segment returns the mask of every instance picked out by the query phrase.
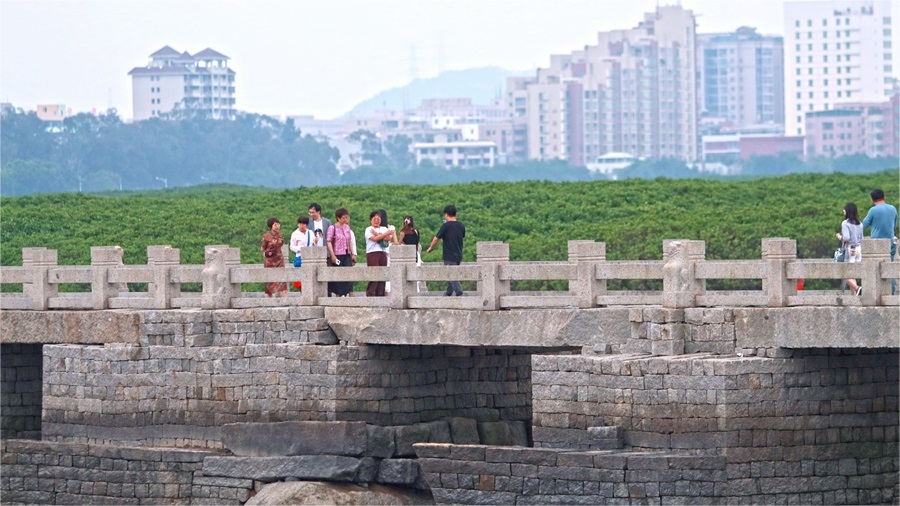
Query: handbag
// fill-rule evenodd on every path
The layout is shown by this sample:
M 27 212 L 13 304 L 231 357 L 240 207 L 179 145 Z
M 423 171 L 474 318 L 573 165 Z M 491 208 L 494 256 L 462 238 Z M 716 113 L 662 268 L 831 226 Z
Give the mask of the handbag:
M 837 262 L 845 262 L 845 254 L 846 250 L 842 248 L 837 248 L 834 254 L 834 261 Z
M 383 239 L 383 240 L 378 241 L 379 246 L 383 249 L 385 249 L 389 247 L 389 243 L 388 241 Z

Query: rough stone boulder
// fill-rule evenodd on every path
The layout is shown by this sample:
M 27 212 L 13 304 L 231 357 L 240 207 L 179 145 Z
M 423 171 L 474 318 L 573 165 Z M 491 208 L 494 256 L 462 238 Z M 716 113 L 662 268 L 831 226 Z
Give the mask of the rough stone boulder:
M 301 505 L 366 505 L 381 506 L 404 505 L 430 505 L 434 503 L 430 493 L 377 485 L 364 486 L 353 484 L 296 481 L 294 482 L 279 482 L 266 485 L 253 497 L 246 502 L 245 506 L 280 505 L 288 506 Z

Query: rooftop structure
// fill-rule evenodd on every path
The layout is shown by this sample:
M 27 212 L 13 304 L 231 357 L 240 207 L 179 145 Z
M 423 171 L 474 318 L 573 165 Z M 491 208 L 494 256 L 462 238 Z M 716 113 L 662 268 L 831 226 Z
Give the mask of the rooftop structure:
M 234 111 L 235 100 L 234 71 L 228 67 L 228 57 L 212 49 L 207 48 L 193 55 L 166 46 L 150 55 L 150 62 L 146 66 L 133 68 L 128 74 L 132 77 L 133 109 L 133 120 L 138 121 L 160 116 L 178 109 L 196 112 L 214 118 L 232 118 Z

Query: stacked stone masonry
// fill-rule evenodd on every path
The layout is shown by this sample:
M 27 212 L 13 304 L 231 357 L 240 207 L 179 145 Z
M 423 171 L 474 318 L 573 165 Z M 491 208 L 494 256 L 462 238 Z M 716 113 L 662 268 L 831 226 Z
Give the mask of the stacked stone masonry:
M 3 471 L 0 481 L 0 493 L 7 504 L 243 504 L 249 497 L 255 486 L 253 480 L 204 477 L 202 470 L 204 458 L 216 455 L 208 451 L 142 448 L 17 440 L 1 442 Z
M 42 365 L 41 344 L 8 344 L 0 346 L 0 361 L 2 365 L 0 389 L 0 413 L 2 413 L 2 438 L 39 438 L 40 434 L 41 401 L 42 391 L 41 369 Z
M 221 427 L 226 423 L 301 420 L 357 420 L 382 425 L 401 425 L 459 416 L 486 422 L 530 419 L 530 354 L 521 351 L 437 346 L 341 346 L 325 322 L 321 308 L 282 308 L 274 309 L 202 311 L 149 311 L 142 314 L 140 345 L 44 345 L 43 439 L 104 444 L 121 441 L 139 445 L 221 447 Z
M 415 445 L 423 471 L 437 504 L 521 504 L 525 505 L 568 504 L 724 504 L 727 491 L 726 461 L 724 457 L 691 455 L 668 452 L 599 451 L 583 452 L 556 449 L 507 448 L 424 443 Z
M 625 444 L 632 449 L 663 449 L 724 456 L 727 463 L 727 496 L 736 501 L 771 503 L 784 499 L 801 503 L 875 503 L 896 501 L 898 497 L 898 362 L 898 351 L 831 350 L 794 352 L 790 358 L 719 356 L 707 354 L 656 357 L 643 355 L 533 357 L 533 417 L 535 445 L 541 446 L 543 440 L 574 438 L 571 433 L 603 426 L 622 427 Z M 590 440 L 588 433 L 579 440 Z
M 88 344 L 3 344 L 3 439 L 0 484 L 4 503 L 243 503 L 267 482 L 298 479 L 390 484 L 432 490 L 436 502 L 461 504 L 770 503 L 827 504 L 896 503 L 900 498 L 898 445 L 900 364 L 898 347 L 841 348 L 839 340 L 802 348 L 778 347 L 777 342 L 802 342 L 809 329 L 797 329 L 790 314 L 844 316 L 856 323 L 892 310 L 886 309 L 636 308 L 601 315 L 620 324 L 597 327 L 589 342 L 556 341 L 546 350 L 491 341 L 474 346 L 387 344 L 365 344 L 363 329 L 348 343 L 329 323 L 321 306 L 222 310 L 175 310 L 117 313 L 123 322 L 133 315 L 138 331 L 118 341 L 109 335 Z M 503 324 L 506 334 L 530 331 L 481 311 L 477 325 Z M 869 329 L 881 329 L 897 319 L 894 313 Z M 342 324 L 365 323 L 359 310 Z M 418 314 L 404 313 L 401 322 L 420 322 Z M 459 314 L 433 314 L 431 324 Z M 374 322 L 389 323 L 390 313 L 382 311 Z M 10 437 L 40 437 L 44 441 L 26 441 Z M 79 319 L 74 313 L 65 317 L 69 325 Z

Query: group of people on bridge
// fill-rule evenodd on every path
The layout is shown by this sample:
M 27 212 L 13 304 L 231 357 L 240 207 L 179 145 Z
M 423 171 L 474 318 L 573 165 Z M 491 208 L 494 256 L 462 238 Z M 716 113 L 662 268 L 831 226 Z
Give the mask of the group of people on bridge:
M 894 206 L 886 203 L 884 190 L 876 187 L 870 194 L 873 205 L 869 210 L 865 218 L 860 222 L 857 205 L 852 202 L 848 202 L 843 209 L 844 220 L 841 224 L 840 231 L 835 234 L 836 238 L 841 241 L 840 252 L 835 256 L 836 260 L 850 263 L 860 263 L 862 258 L 861 243 L 864 228 L 871 228 L 871 238 L 876 239 L 892 239 L 890 254 L 891 261 L 893 261 L 896 253 L 897 245 L 897 238 L 895 234 L 898 224 L 898 211 Z M 851 292 L 861 296 L 862 288 L 855 279 L 849 278 L 845 281 Z M 896 291 L 895 281 L 892 280 L 892 294 Z
M 335 209 L 335 223 L 322 216 L 319 203 L 311 203 L 307 215 L 298 216 L 297 229 L 292 232 L 288 248 L 294 253 L 293 266 L 298 267 L 302 266 L 301 247 L 327 246 L 327 265 L 335 267 L 350 267 L 356 264 L 357 258 L 356 236 L 350 226 L 350 216 L 348 210 L 342 207 Z M 370 224 L 364 231 L 367 266 L 388 266 L 390 246 L 394 244 L 414 245 L 417 252 L 417 263 L 421 264 L 421 254 L 420 234 L 411 215 L 404 216 L 402 228 L 398 231 L 393 225 L 389 225 L 386 211 L 382 209 L 372 210 L 369 216 Z M 457 218 L 457 208 L 453 205 L 448 205 L 443 208 L 444 222 L 427 248 L 426 253 L 432 252 L 438 242 L 442 242 L 444 265 L 461 265 L 465 226 Z M 267 221 L 268 231 L 262 236 L 260 247 L 264 257 L 264 267 L 286 267 L 283 251 L 284 237 L 280 230 L 281 225 L 278 217 L 270 217 Z M 336 281 L 328 283 L 328 295 L 342 297 L 353 294 L 353 282 Z M 384 281 L 370 281 L 366 289 L 366 297 L 385 296 L 389 291 L 389 284 Z M 288 289 L 287 282 L 274 282 L 265 284 L 265 295 L 270 296 L 286 296 Z M 447 296 L 461 296 L 463 292 L 459 281 L 450 281 L 445 292 Z M 299 282 L 294 282 L 295 289 L 303 289 Z

